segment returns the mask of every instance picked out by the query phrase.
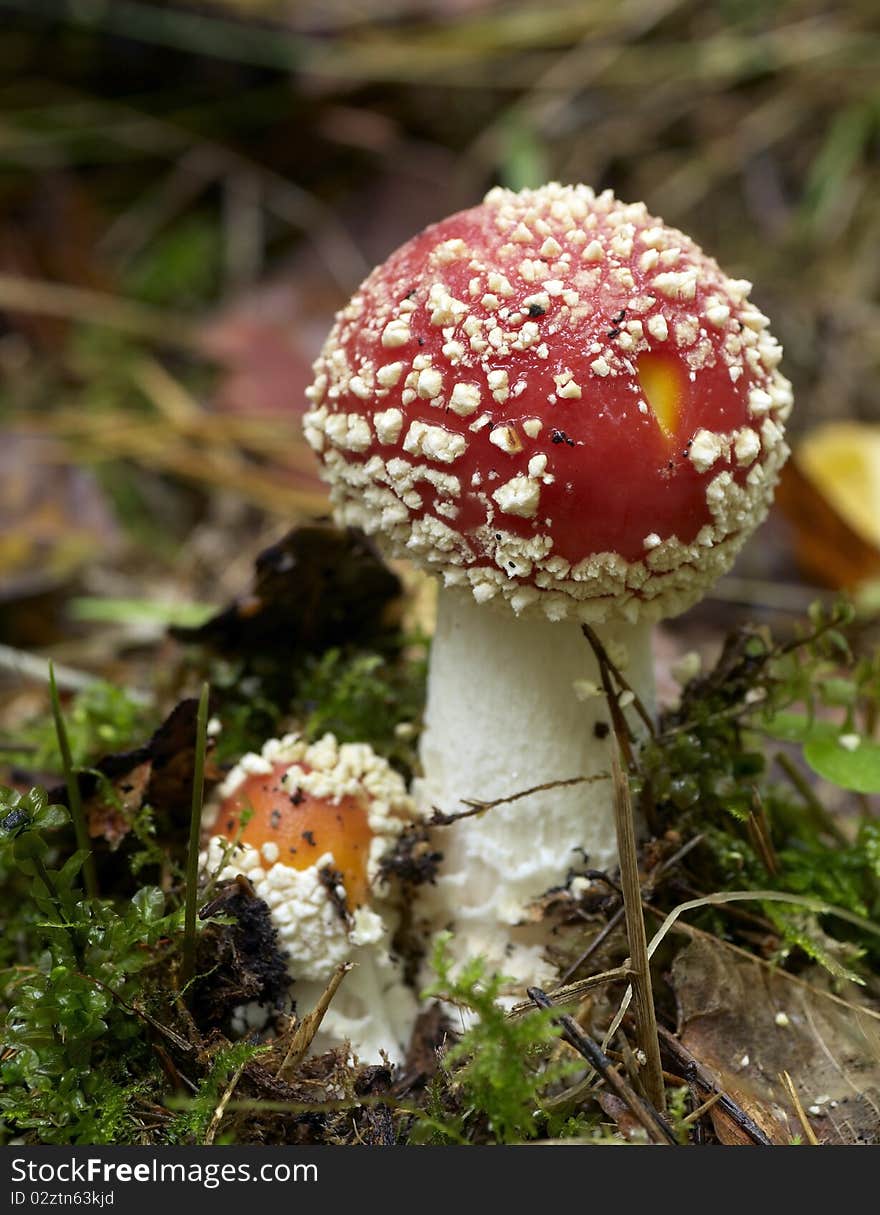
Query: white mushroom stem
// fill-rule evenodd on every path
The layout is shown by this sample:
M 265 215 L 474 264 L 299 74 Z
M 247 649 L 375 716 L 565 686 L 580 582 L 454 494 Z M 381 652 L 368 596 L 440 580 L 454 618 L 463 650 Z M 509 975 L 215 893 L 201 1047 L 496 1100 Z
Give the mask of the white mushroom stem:
M 355 964 L 336 992 L 316 1034 L 312 1050 L 317 1053 L 338 1047 L 346 1041 L 350 1044 L 352 1052 L 362 1063 L 379 1064 L 385 1056 L 391 1064 L 402 1065 L 417 1013 L 417 1004 L 414 994 L 402 981 L 398 963 L 371 945 L 354 950 L 350 960 Z M 327 984 L 312 982 L 295 982 L 294 990 L 299 1016 L 305 1015 L 317 1004 Z
M 589 696 L 589 684 L 600 685 L 598 665 L 578 622 L 522 617 L 478 603 L 461 591 L 441 590 L 431 658 L 425 726 L 421 747 L 424 776 L 415 793 L 424 811 L 462 812 L 467 800 L 493 801 L 551 782 L 586 776 L 587 782 L 545 790 L 488 809 L 485 813 L 436 830 L 436 843 L 444 855 L 436 886 L 426 888 L 423 907 L 433 929 L 453 929 L 452 955 L 461 959 L 483 954 L 491 968 L 523 982 L 546 982 L 555 972 L 545 959 L 541 929 L 522 927 L 529 904 L 579 869 L 614 866 L 616 849 L 607 731 L 611 719 L 604 695 Z M 613 656 L 626 654 L 625 678 L 650 711 L 654 705 L 650 625 L 613 623 L 595 629 Z

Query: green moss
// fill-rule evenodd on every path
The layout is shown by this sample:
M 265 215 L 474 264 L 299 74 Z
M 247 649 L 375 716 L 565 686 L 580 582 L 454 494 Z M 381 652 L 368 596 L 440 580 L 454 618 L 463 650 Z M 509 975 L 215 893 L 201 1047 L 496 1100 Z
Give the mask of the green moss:
M 218 1051 L 196 1093 L 166 1125 L 163 1132 L 163 1141 L 170 1144 L 191 1144 L 202 1143 L 224 1090 L 238 1070 L 268 1048 L 242 1040 Z
M 845 631 L 853 619 L 851 609 L 843 604 L 828 614 L 813 610 L 810 621 L 791 642 L 775 643 L 764 630 L 745 630 L 730 639 L 715 669 L 687 685 L 679 707 L 663 716 L 657 736 L 642 747 L 636 788 L 663 824 L 686 836 L 701 833 L 705 844 L 690 862 L 696 885 L 708 892 L 721 889 L 770 889 L 816 897 L 867 919 L 878 914 L 878 834 L 875 823 L 865 818 L 851 841 L 810 790 L 808 743 L 819 733 L 830 733 L 842 754 L 858 757 L 836 742 L 841 733 L 870 734 L 880 700 L 880 654 L 854 658 Z M 880 962 L 876 936 L 788 911 L 776 905 L 763 909 L 782 936 L 786 951 L 798 949 L 840 976 L 862 961 L 875 966 Z M 790 744 L 781 769 L 773 762 L 778 740 Z M 717 915 L 711 911 L 706 921 L 718 927 Z M 756 837 L 763 825 L 764 848 Z
M 424 702 L 426 660 L 424 656 L 408 661 L 392 661 L 376 652 L 345 655 L 340 649 L 331 649 L 318 658 L 308 661 L 296 696 L 294 711 L 304 722 L 305 731 L 311 740 L 331 731 L 341 741 L 369 742 L 376 751 L 405 770 L 413 770 L 416 762 L 415 749 Z
M 143 886 L 132 900 L 84 897 L 81 881 L 82 853 L 72 852 L 68 811 L 49 803 L 44 791 L 0 790 L 0 867 L 4 929 L 0 942 L 0 1011 L 5 1049 L 0 1067 L 0 1137 L 24 1136 L 40 1142 L 202 1142 L 227 1085 L 259 1048 L 250 1043 L 186 1040 L 193 1028 L 176 994 L 180 961 L 182 876 L 156 840 L 152 807 L 140 808 L 131 827 L 139 846 L 119 859 L 135 874 L 147 864 L 161 866 L 170 883 L 169 894 Z M 642 747 L 633 786 L 660 829 L 703 840 L 677 871 L 689 892 L 771 889 L 820 899 L 862 918 L 877 917 L 880 906 L 880 826 L 867 816 L 845 833 L 811 791 L 807 744 L 824 732 L 870 734 L 880 698 L 876 659 L 849 653 L 846 614 L 814 620 L 795 641 L 780 646 L 763 632 L 749 631 L 732 638 L 717 669 L 687 686 L 680 707 L 663 717 L 658 734 Z M 437 977 L 428 993 L 471 1011 L 468 1029 L 449 1049 L 417 1112 L 400 1109 L 412 1143 L 517 1143 L 546 1138 L 620 1142 L 588 1091 L 570 1097 L 565 1085 L 572 1063 L 556 1064 L 558 1031 L 545 1011 L 510 1020 L 496 1002 L 506 983 L 477 960 L 453 969 L 446 938 L 439 940 L 434 962 Z M 261 681 L 229 665 L 226 685 L 218 689 L 221 741 L 233 760 L 287 723 L 299 723 L 311 739 L 331 729 L 342 740 L 367 741 L 404 771 L 412 771 L 424 691 L 424 658 L 335 649 L 301 663 L 293 702 L 272 700 Z M 863 977 L 879 963 L 876 938 L 853 924 L 770 903 L 759 912 L 777 934 L 780 964 L 817 960 L 836 977 Z M 74 699 L 66 718 L 77 764 L 89 764 L 103 751 L 137 746 L 148 724 L 142 708 L 105 684 Z M 196 1090 L 182 1105 L 157 1050 L 157 1035 L 173 1035 L 179 1064 Z M 703 927 L 729 937 L 738 930 L 722 907 L 701 912 Z M 53 765 L 58 761 L 46 721 L 31 732 Z M 684 1095 L 673 1092 L 673 1120 L 686 1138 Z M 659 886 L 654 901 L 679 902 L 681 891 Z M 787 747 L 787 770 L 773 761 L 778 747 Z M 149 1132 L 142 1131 L 144 1102 L 152 1109 Z M 107 799 L 117 796 L 104 780 Z
M 110 752 L 131 748 L 158 724 L 155 713 L 124 689 L 104 681 L 97 681 L 74 696 L 65 709 L 65 722 L 74 764 L 79 767 L 93 763 Z M 23 765 L 32 771 L 61 771 L 61 760 L 51 711 L 47 708 L 45 714 L 32 720 L 21 731 L 16 743 L 20 743 L 21 751 L 9 750 L 3 754 L 10 763 Z
M 509 1144 L 538 1137 L 545 1129 L 546 1118 L 542 1110 L 542 1093 L 570 1071 L 570 1065 L 546 1064 L 546 1055 L 560 1039 L 550 1011 L 539 1010 L 519 1019 L 510 1019 L 497 1000 L 509 980 L 486 971 L 484 960 L 477 958 L 454 970 L 449 951 L 449 934 L 439 934 L 431 962 L 437 977 L 424 996 L 439 998 L 469 1010 L 475 1018 L 460 1040 L 445 1053 L 443 1073 L 433 1083 L 424 1115 L 417 1122 L 411 1134 L 412 1142 L 445 1144 L 469 1142 L 476 1127 L 494 1143 Z

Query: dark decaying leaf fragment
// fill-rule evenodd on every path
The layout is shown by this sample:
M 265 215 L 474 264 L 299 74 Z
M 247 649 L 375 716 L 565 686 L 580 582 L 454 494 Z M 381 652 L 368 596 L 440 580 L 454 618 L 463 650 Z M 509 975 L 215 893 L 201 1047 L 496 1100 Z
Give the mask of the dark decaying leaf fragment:
M 325 521 L 295 528 L 256 558 L 253 588 L 197 628 L 174 627 L 170 632 L 179 640 L 204 644 L 222 653 L 241 656 L 316 653 L 335 645 L 369 642 L 389 631 L 389 608 L 402 592 L 399 579 L 386 567 L 373 544 L 357 528 L 340 529 Z
M 133 818 L 141 808 L 148 805 L 154 810 L 156 844 L 167 849 L 170 855 L 181 859 L 181 841 L 185 839 L 184 825 L 189 821 L 194 765 L 197 701 L 189 698 L 178 703 L 147 743 L 134 749 L 105 756 L 91 769 L 78 774 L 79 787 L 90 835 L 95 843 L 95 852 L 99 867 L 106 854 L 106 844 L 114 852 L 130 835 Z M 114 861 L 109 861 L 113 887 L 125 876 L 127 870 Z M 67 791 L 64 785 L 49 790 L 51 801 L 67 805 Z M 208 763 L 205 779 L 210 783 L 221 777 Z

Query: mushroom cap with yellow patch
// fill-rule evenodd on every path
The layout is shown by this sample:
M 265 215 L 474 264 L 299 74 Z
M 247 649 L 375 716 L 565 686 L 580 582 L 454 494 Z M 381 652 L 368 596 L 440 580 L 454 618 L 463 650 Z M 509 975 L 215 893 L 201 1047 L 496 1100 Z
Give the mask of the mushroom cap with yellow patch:
M 535 190 L 492 190 L 480 206 L 455 214 L 414 237 L 372 273 L 338 316 L 316 365 L 304 433 L 320 457 L 339 519 L 381 537 L 389 551 L 415 560 L 481 600 L 505 602 L 516 612 L 541 612 L 551 619 L 655 619 L 682 611 L 705 594 L 767 512 L 779 470 L 788 453 L 783 432 L 792 401 L 790 386 L 778 369 L 781 351 L 743 281 L 730 279 L 689 237 L 649 215 L 643 203 L 624 205 L 607 192 L 553 183 Z

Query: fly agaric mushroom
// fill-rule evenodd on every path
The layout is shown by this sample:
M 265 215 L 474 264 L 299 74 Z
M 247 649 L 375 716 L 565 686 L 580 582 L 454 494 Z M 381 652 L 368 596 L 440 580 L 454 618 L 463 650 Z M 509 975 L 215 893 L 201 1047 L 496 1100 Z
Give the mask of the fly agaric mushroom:
M 627 681 L 648 705 L 652 704 L 651 622 L 680 613 L 702 597 L 765 516 L 786 451 L 782 427 L 792 405 L 790 386 L 778 369 L 781 351 L 743 281 L 730 279 L 690 238 L 608 192 L 551 184 L 536 190 L 492 190 L 481 205 L 447 218 L 412 239 L 373 272 L 341 312 L 317 361 L 304 434 L 320 456 L 339 519 L 380 537 L 391 553 L 413 559 L 442 577 L 422 747 L 422 801 L 449 813 L 467 798 L 495 799 L 558 779 L 608 773 L 604 711 L 577 701 L 599 675 L 579 626 L 589 621 L 617 662 L 628 660 Z M 444 835 L 437 915 L 455 924 L 460 954 L 482 953 L 506 973 L 533 981 L 548 974 L 535 947 L 510 953 L 511 931 L 529 902 L 560 881 L 583 850 L 598 867 L 612 863 L 616 853 L 610 781 L 540 792 L 462 822 Z
M 323 1020 L 316 1042 L 320 1050 L 348 1041 L 361 1060 L 377 1061 L 383 1050 L 393 1062 L 402 1060 L 416 1011 L 414 995 L 404 984 L 388 946 L 395 922 L 394 911 L 379 876 L 380 860 L 416 812 L 400 776 L 366 744 L 339 744 L 330 733 L 310 746 L 294 734 L 265 742 L 260 755 L 247 754 L 227 776 L 212 807 L 211 837 L 202 867 L 224 879 L 243 873 L 268 905 L 294 980 L 293 993 L 303 1011 L 313 1007 L 337 966 L 350 960 L 357 964 L 337 992 Z

